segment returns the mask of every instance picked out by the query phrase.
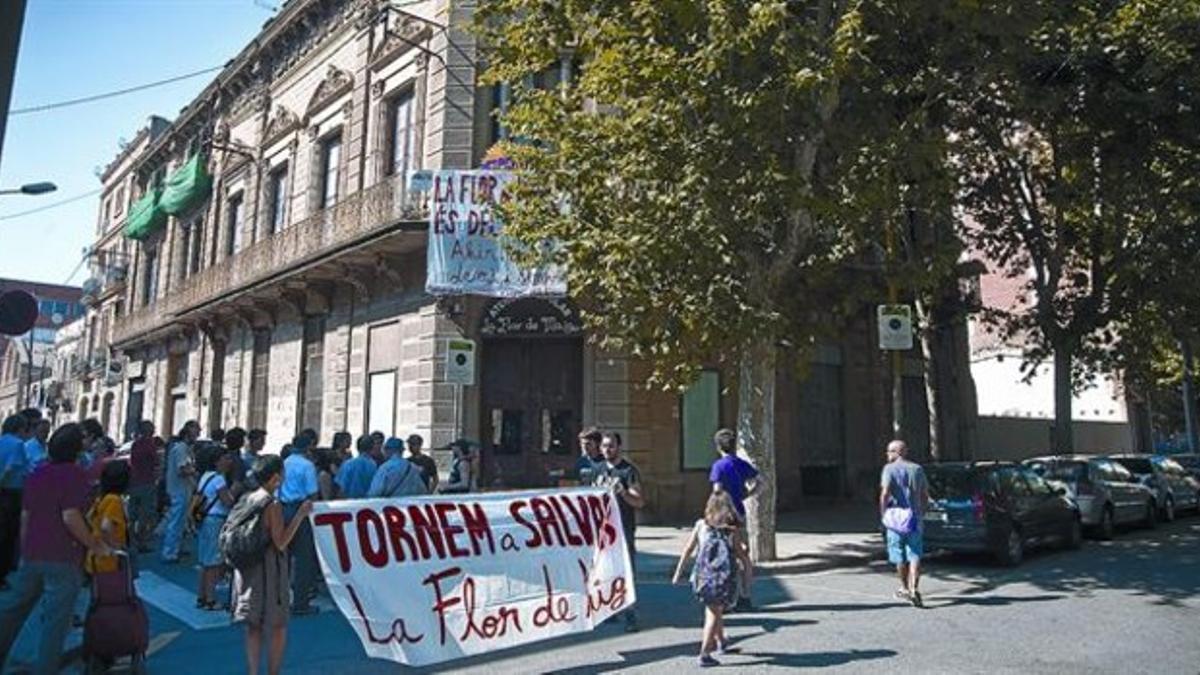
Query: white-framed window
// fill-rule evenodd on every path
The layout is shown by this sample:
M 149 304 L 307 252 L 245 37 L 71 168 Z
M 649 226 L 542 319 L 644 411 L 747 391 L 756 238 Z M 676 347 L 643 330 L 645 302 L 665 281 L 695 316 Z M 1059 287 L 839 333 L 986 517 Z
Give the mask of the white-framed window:
M 286 226 L 288 199 L 288 168 L 287 163 L 273 169 L 269 175 L 268 182 L 268 214 L 269 234 L 274 234 L 283 230 Z
M 228 198 L 226 209 L 227 218 L 226 243 L 226 256 L 232 256 L 242 248 L 242 228 L 244 217 L 244 200 L 242 192 L 238 192 Z
M 408 172 L 415 168 L 416 138 L 416 119 L 413 88 L 409 87 L 391 99 L 388 104 L 388 148 L 386 172 L 388 176 L 406 176 Z
M 332 207 L 338 201 L 341 145 L 342 141 L 340 132 L 321 141 L 319 166 L 320 174 L 320 207 L 326 209 Z

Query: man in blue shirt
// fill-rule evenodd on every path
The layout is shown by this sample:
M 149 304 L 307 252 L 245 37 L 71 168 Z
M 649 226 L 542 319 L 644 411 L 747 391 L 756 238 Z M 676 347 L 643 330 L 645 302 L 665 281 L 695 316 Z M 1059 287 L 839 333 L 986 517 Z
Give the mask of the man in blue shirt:
M 8 589 L 7 574 L 17 567 L 23 488 L 29 467 L 24 446 L 29 436 L 29 423 L 26 417 L 18 414 L 7 417 L 0 428 L 0 589 Z
M 368 435 L 362 435 L 358 440 L 356 444 L 358 452 L 357 456 L 343 463 L 340 468 L 335 479 L 343 497 L 349 499 L 359 499 L 366 498 L 374 476 L 382 459 L 382 452 L 376 446 L 372 437 Z
M 758 492 L 760 485 L 757 470 L 748 462 L 737 456 L 737 433 L 728 428 L 718 430 L 713 438 L 720 458 L 712 465 L 709 479 L 713 486 L 713 493 L 727 493 L 734 507 L 738 517 L 743 535 L 742 540 L 746 542 L 745 531 L 745 523 L 746 515 L 744 501 Z M 740 611 L 752 610 L 750 595 L 753 579 L 753 566 L 746 549 L 742 548 L 737 552 L 743 573 L 739 601 L 734 609 Z
M 278 490 L 277 497 L 282 506 L 284 522 L 290 522 L 305 501 L 319 498 L 317 469 L 312 459 L 312 453 L 315 442 L 310 434 L 302 432 L 293 439 L 291 452 L 284 462 L 284 479 Z M 319 570 L 312 530 L 307 517 L 302 523 L 292 540 L 290 547 L 293 564 L 291 613 L 296 616 L 315 614 L 319 609 L 311 604 L 317 593 Z
M 25 452 L 28 465 L 29 473 L 48 460 L 46 441 L 49 436 L 51 425 L 48 419 L 39 419 L 31 425 L 31 437 L 25 442 Z
M 429 494 L 419 467 L 402 456 L 405 446 L 401 439 L 393 437 L 388 439 L 383 448 L 384 452 L 389 458 L 376 472 L 368 490 L 368 498 L 411 496 L 417 496 Z

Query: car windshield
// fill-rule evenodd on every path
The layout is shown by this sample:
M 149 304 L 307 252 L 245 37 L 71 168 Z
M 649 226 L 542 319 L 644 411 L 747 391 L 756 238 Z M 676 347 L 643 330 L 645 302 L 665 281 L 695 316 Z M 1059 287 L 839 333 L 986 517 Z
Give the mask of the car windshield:
M 1189 468 L 1195 468 L 1200 467 L 1200 456 L 1196 455 L 1182 455 L 1173 457 L 1174 460 L 1183 466 Z
M 1087 476 L 1087 466 L 1085 462 L 1067 461 L 1069 462 L 1047 462 L 1043 464 L 1037 472 L 1044 478 L 1048 480 L 1054 480 L 1073 483 L 1084 481 Z
M 972 472 L 965 467 L 932 466 L 926 468 L 927 477 L 931 499 L 968 499 L 974 494 Z
M 1134 474 L 1149 474 L 1153 472 L 1150 460 L 1141 458 L 1122 458 L 1114 461 L 1116 461 Z

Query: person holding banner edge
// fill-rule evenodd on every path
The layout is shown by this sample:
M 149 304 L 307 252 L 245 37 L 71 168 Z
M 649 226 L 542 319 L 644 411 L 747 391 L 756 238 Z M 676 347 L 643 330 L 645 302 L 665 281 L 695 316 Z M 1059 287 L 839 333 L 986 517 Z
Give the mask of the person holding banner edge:
M 261 527 L 265 532 L 266 548 L 263 558 L 248 568 L 235 570 L 233 620 L 246 623 L 245 650 L 248 674 L 257 675 L 264 629 L 270 631 L 268 654 L 268 674 L 276 675 L 280 672 L 286 643 L 289 608 L 288 594 L 290 571 L 288 550 L 299 530 L 306 525 L 314 504 L 311 499 L 302 500 L 290 518 L 285 518 L 282 506 L 274 496 L 284 482 L 285 463 L 276 456 L 257 457 L 251 471 L 259 488 L 244 497 L 248 507 L 260 513 Z
M 596 466 L 593 485 L 611 490 L 619 506 L 625 540 L 629 556 L 632 576 L 636 579 L 636 510 L 643 508 L 645 501 L 641 489 L 640 472 L 637 467 L 622 457 L 622 439 L 618 432 L 606 432 L 602 434 L 600 448 L 604 458 L 604 462 Z M 635 608 L 631 607 L 623 612 L 626 632 L 633 633 L 639 630 Z

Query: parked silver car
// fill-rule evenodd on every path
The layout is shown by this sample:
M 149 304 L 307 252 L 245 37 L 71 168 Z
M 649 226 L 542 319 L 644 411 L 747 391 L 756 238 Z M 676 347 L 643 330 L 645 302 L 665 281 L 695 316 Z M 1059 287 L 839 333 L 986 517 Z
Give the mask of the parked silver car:
M 1102 539 L 1111 538 L 1117 525 L 1138 524 L 1153 528 L 1157 523 L 1157 505 L 1154 492 L 1121 465 L 1105 458 L 1083 455 L 1041 457 L 1027 460 L 1023 464 L 1052 484 L 1065 490 L 1067 495 L 1078 505 L 1082 523 Z
M 1142 455 L 1123 454 L 1110 456 L 1109 459 L 1117 462 L 1136 476 L 1138 480 L 1154 491 L 1161 518 L 1169 522 L 1174 520 L 1179 510 L 1200 510 L 1200 487 L 1181 465 L 1169 457 L 1161 455 Z

